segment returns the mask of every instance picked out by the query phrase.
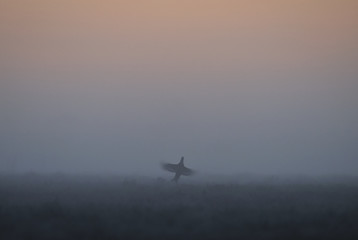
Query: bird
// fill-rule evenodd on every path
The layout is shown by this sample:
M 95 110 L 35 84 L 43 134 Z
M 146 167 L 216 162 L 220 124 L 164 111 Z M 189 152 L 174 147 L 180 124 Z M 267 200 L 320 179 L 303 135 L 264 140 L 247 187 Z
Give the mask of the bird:
M 194 171 L 184 166 L 184 157 L 181 157 L 181 159 L 179 163 L 178 164 L 162 163 L 162 168 L 167 171 L 175 173 L 175 174 L 172 180 L 170 181 L 178 182 L 181 175 L 188 176 L 189 176 L 194 174 Z

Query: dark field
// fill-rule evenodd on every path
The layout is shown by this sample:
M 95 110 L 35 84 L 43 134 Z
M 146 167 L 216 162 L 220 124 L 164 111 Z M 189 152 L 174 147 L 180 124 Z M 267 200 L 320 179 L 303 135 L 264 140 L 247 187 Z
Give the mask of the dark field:
M 358 239 L 358 185 L 355 180 L 321 180 L 317 179 L 305 180 L 262 179 L 254 181 L 230 180 L 225 181 L 205 180 L 190 183 L 187 179 L 177 184 L 162 179 L 109 177 L 38 176 L 34 175 L 12 176 L 0 176 L 0 239 L 38 239 L 183 239 Z

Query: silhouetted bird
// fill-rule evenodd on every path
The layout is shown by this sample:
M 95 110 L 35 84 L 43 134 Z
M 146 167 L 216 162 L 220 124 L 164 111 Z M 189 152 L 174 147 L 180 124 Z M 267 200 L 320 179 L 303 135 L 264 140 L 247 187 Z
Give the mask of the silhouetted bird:
M 181 175 L 188 176 L 195 174 L 194 173 L 194 171 L 184 166 L 184 158 L 183 156 L 178 164 L 174 164 L 164 163 L 162 165 L 163 169 L 168 171 L 170 172 L 174 172 L 175 174 L 174 178 L 171 180 L 177 182 L 179 179 Z

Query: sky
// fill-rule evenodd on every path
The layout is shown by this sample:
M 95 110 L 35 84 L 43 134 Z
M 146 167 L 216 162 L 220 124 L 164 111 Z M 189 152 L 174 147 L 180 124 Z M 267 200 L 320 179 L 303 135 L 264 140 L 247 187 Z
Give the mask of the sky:
M 221 174 L 339 174 L 358 175 L 358 2 L 354 0 L 89 0 L 0 0 L 0 171 L 5 172 L 150 174 L 154 176 L 161 174 L 159 162 L 177 162 L 184 155 L 186 165 L 202 173 Z

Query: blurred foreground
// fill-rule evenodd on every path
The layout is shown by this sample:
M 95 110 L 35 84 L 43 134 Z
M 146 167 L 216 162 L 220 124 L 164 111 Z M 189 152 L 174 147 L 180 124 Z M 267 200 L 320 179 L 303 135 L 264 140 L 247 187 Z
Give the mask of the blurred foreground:
M 263 179 L 221 178 L 208 181 L 185 182 L 178 184 L 160 178 L 108 177 L 53 175 L 49 176 L 31 175 L 0 175 L 0 240 L 13 239 L 159 239 L 358 239 L 358 184 L 356 179 L 312 179 L 308 180 L 298 179 L 262 178 Z

